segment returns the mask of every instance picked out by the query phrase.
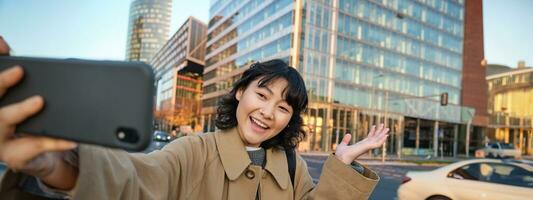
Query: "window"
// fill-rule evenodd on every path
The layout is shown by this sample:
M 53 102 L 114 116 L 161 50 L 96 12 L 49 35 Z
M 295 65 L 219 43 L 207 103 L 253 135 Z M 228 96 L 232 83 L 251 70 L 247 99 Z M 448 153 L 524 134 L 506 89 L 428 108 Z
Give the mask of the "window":
M 515 149 L 513 145 L 514 144 L 501 144 L 502 149 Z
M 491 172 L 488 182 L 500 184 L 510 185 L 524 187 L 529 187 L 529 188 L 533 187 L 533 172 L 527 170 L 514 165 L 506 164 L 491 163 L 490 166 Z
M 449 178 L 453 178 L 461 180 L 472 180 L 498 184 L 502 184 L 523 187 L 533 187 L 533 172 L 527 170 L 516 165 L 507 164 L 501 163 L 476 163 L 474 164 L 466 165 L 451 172 L 448 175 Z
M 474 164 L 466 165 L 462 167 L 455 170 L 449 174 L 448 173 L 448 177 L 463 180 L 463 179 L 468 180 L 475 180 L 477 181 L 482 180 L 483 176 L 482 176 L 480 168 L 481 168 L 481 164 L 480 163 L 476 163 Z M 485 167 L 487 164 L 482 163 Z

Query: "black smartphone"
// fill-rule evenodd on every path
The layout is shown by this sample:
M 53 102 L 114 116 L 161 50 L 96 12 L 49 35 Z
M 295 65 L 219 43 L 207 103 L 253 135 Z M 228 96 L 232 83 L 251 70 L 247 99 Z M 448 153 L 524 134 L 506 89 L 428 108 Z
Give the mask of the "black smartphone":
M 34 95 L 41 95 L 45 101 L 45 106 L 40 112 L 16 126 L 16 132 L 20 133 L 60 138 L 80 142 L 124 149 L 131 151 L 141 151 L 147 147 L 151 141 L 153 118 L 154 80 L 154 72 L 149 65 L 139 62 L 101 61 L 74 59 L 57 59 L 22 57 L 0 56 L 0 70 L 4 70 L 13 66 L 18 65 L 24 69 L 24 77 L 16 86 L 9 88 L 6 94 L 0 98 L 0 106 L 4 106 L 21 101 Z

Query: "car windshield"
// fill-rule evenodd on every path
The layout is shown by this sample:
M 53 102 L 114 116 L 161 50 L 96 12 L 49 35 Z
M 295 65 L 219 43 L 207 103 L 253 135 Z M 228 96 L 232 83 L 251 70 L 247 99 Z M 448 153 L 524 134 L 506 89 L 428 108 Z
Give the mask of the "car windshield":
M 502 149 L 515 149 L 513 145 L 511 144 L 501 144 Z

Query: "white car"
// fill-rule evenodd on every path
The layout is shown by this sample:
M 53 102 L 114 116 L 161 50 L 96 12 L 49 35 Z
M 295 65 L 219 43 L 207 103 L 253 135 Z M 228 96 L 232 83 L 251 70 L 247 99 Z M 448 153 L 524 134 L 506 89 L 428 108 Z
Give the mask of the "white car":
M 408 172 L 405 176 L 398 190 L 398 200 L 448 200 L 452 199 L 469 200 L 503 200 L 518 200 L 533 199 L 533 166 L 526 163 L 508 160 L 488 159 L 475 159 L 469 160 L 461 161 L 444 166 L 431 171 L 419 172 Z
M 507 157 L 516 158 L 520 158 L 521 154 L 520 150 L 516 148 L 511 144 L 506 143 L 494 142 L 495 143 L 490 143 L 486 145 L 487 146 L 483 149 L 486 157 L 491 158 L 509 158 Z

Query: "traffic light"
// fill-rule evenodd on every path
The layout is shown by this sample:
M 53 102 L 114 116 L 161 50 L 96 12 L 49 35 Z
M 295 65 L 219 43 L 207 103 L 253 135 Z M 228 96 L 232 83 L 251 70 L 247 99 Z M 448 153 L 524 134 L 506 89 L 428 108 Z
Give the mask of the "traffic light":
M 441 94 L 440 99 L 441 106 L 446 106 L 448 103 L 448 94 L 449 93 L 445 92 Z

